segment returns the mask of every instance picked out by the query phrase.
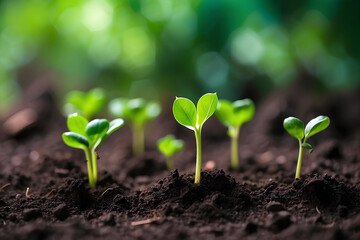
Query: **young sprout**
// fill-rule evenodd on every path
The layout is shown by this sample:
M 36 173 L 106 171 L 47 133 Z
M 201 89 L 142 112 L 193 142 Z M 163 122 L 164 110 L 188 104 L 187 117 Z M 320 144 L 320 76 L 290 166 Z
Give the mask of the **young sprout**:
M 111 101 L 109 105 L 109 109 L 112 114 L 117 117 L 121 117 L 130 122 L 131 124 L 133 135 L 133 152 L 135 156 L 144 152 L 145 133 L 145 129 L 146 123 L 150 120 L 155 118 L 159 115 L 161 111 L 161 107 L 157 102 L 153 101 L 147 102 L 141 98 L 131 99 L 131 100 L 124 98 L 118 98 Z
M 92 119 L 94 115 L 100 111 L 104 105 L 106 101 L 106 95 L 103 89 L 99 88 L 94 88 L 86 93 L 79 91 L 72 91 L 67 94 L 66 99 L 66 103 L 64 109 L 66 114 L 71 114 L 77 112 L 82 115 L 87 119 Z
M 185 98 L 177 97 L 173 104 L 173 112 L 174 116 L 178 123 L 194 131 L 195 133 L 197 151 L 196 160 L 195 183 L 200 183 L 201 173 L 201 131 L 202 127 L 206 120 L 212 116 L 217 108 L 218 100 L 216 93 L 207 93 L 200 98 L 197 104 L 197 109 L 191 100 Z
M 163 153 L 167 158 L 167 167 L 169 171 L 173 170 L 173 163 L 172 158 L 174 154 L 180 151 L 184 148 L 184 141 L 176 139 L 175 138 L 173 135 L 168 135 L 164 137 L 160 139 L 159 139 L 157 143 L 159 151 Z
M 232 103 L 228 101 L 224 100 L 220 100 L 218 107 L 215 113 L 220 122 L 228 128 L 228 134 L 231 139 L 231 167 L 234 171 L 239 169 L 238 154 L 238 141 L 240 129 L 243 124 L 249 121 L 253 118 L 255 111 L 255 106 L 252 100 L 248 99 L 244 99 L 242 100 L 238 100 Z
M 66 132 L 61 135 L 65 144 L 71 147 L 81 149 L 85 152 L 87 163 L 89 182 L 90 187 L 93 188 L 96 186 L 97 178 L 97 157 L 96 149 L 104 142 L 106 138 L 116 130 L 120 128 L 125 122 L 120 118 L 114 120 L 109 123 L 109 121 L 105 119 L 96 119 L 89 122 L 87 119 L 76 113 L 69 115 L 67 121 L 67 125 L 70 132 Z
M 299 152 L 296 172 L 295 179 L 300 179 L 300 175 L 303 153 L 303 148 L 309 149 L 310 154 L 313 150 L 313 147 L 308 143 L 306 142 L 308 138 L 324 130 L 329 126 L 330 122 L 329 117 L 321 115 L 315 118 L 308 122 L 305 128 L 303 123 L 300 119 L 293 117 L 289 117 L 284 120 L 283 125 L 286 131 L 294 138 L 298 139 L 299 143 Z

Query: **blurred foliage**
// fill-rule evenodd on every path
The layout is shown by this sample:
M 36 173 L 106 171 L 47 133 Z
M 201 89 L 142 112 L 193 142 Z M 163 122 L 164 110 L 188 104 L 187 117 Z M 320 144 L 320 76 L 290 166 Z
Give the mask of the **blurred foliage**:
M 97 86 L 107 89 L 111 97 L 118 96 L 156 98 L 166 93 L 198 97 L 203 92 L 216 91 L 224 98 L 233 99 L 240 98 L 244 87 L 251 84 L 263 94 L 275 88 L 287 85 L 305 71 L 317 80 L 317 84 L 326 89 L 348 88 L 358 84 L 360 79 L 360 30 L 360 2 L 348 0 L 318 0 L 296 1 L 277 0 L 271 1 L 257 0 L 89 0 L 70 1 L 66 0 L 2 0 L 0 4 L 0 108 L 4 109 L 19 96 L 18 75 L 25 67 L 40 66 L 57 77 L 59 88 L 59 95 L 73 89 L 82 89 Z

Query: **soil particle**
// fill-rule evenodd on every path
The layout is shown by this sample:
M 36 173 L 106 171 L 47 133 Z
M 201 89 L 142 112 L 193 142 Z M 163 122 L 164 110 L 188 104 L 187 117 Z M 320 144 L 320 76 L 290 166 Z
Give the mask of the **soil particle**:
M 104 225 L 111 226 L 115 226 L 116 224 L 115 219 L 115 215 L 112 213 L 107 213 L 99 217 L 99 221 Z
M 268 216 L 268 228 L 272 231 L 276 233 L 277 233 L 285 229 L 290 226 L 292 222 L 291 219 L 291 215 L 289 212 L 285 211 L 279 211 L 281 212 L 271 213 Z
M 251 234 L 256 232 L 258 228 L 258 225 L 255 223 L 250 221 L 250 222 L 247 223 L 244 230 L 245 230 L 246 234 Z
M 42 216 L 42 213 L 40 209 L 36 208 L 32 209 L 25 209 L 23 213 L 24 214 L 23 217 L 24 220 L 27 221 L 33 220 L 38 218 Z
M 59 205 L 55 208 L 54 208 L 53 212 L 53 216 L 56 218 L 60 220 L 64 220 L 68 217 L 70 213 L 68 208 L 66 204 L 64 203 L 63 203 Z
M 277 212 L 285 210 L 284 206 L 281 203 L 273 201 L 271 202 L 269 202 L 266 207 L 267 211 L 272 212 Z

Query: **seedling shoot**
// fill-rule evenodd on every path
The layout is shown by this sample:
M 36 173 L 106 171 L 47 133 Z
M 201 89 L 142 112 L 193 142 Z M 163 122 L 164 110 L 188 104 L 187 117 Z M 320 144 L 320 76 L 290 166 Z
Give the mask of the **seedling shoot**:
M 202 154 L 201 143 L 201 130 L 203 125 L 207 119 L 211 117 L 214 113 L 217 107 L 218 102 L 218 98 L 216 93 L 207 93 L 200 98 L 198 102 L 196 108 L 192 101 L 186 98 L 178 97 L 175 100 L 173 104 L 173 113 L 175 118 L 178 123 L 194 131 L 196 140 L 196 147 L 197 151 L 196 158 L 195 183 L 200 183 L 201 173 L 201 158 Z
M 112 114 L 117 117 L 121 117 L 130 122 L 133 134 L 133 151 L 134 155 L 137 155 L 143 153 L 145 148 L 145 131 L 146 123 L 150 120 L 155 119 L 161 112 L 161 108 L 159 103 L 152 101 L 147 102 L 143 98 L 130 99 L 122 98 L 118 98 L 111 101 L 109 105 L 109 109 Z
M 242 100 L 238 100 L 232 103 L 226 100 L 220 100 L 218 107 L 215 113 L 220 122 L 228 128 L 228 134 L 231 139 L 231 167 L 234 171 L 239 169 L 238 152 L 238 141 L 240 129 L 243 124 L 249 121 L 253 118 L 255 111 L 255 106 L 252 100 L 248 99 L 244 99 Z
M 313 151 L 313 147 L 308 143 L 306 142 L 308 138 L 324 130 L 329 126 L 330 122 L 329 117 L 321 115 L 315 118 L 308 122 L 305 128 L 303 123 L 300 119 L 293 117 L 289 117 L 284 120 L 283 125 L 286 131 L 294 138 L 298 139 L 299 143 L 299 152 L 296 172 L 295 179 L 300 179 L 300 175 L 303 153 L 303 148 L 309 149 L 310 153 Z
M 184 148 L 184 141 L 177 139 L 172 135 L 168 135 L 158 140 L 157 145 L 160 152 L 164 154 L 167 158 L 167 167 L 169 171 L 173 170 L 173 160 L 172 158 L 174 154 L 180 151 Z
M 66 114 L 79 113 L 87 119 L 92 119 L 94 115 L 100 111 L 103 107 L 106 101 L 106 95 L 104 90 L 100 88 L 94 88 L 86 93 L 79 91 L 72 91 L 67 94 L 66 99 L 66 103 L 64 109 Z
M 105 119 L 95 119 L 89 122 L 87 119 L 76 113 L 75 113 L 68 116 L 67 123 L 68 128 L 71 132 L 66 132 L 62 134 L 63 142 L 70 147 L 81 149 L 84 151 L 87 162 L 88 174 L 89 180 L 89 184 L 91 188 L 95 188 L 97 180 L 97 161 L 96 163 L 98 157 L 96 151 L 110 134 L 124 125 L 124 121 L 120 118 L 114 120 L 109 123 L 109 121 Z

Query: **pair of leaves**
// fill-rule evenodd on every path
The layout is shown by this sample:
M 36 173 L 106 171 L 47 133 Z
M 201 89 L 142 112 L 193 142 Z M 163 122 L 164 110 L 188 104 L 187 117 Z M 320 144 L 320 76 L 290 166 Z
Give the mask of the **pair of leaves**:
M 106 95 L 104 90 L 100 88 L 95 88 L 85 93 L 86 92 L 76 91 L 72 91 L 66 95 L 65 113 L 70 114 L 77 112 L 78 112 L 83 115 L 87 118 L 89 119 L 93 117 L 96 113 L 100 111 L 104 105 L 106 101 Z
M 173 106 L 173 113 L 176 120 L 182 125 L 190 129 L 195 131 L 197 130 L 201 130 L 202 126 L 207 119 L 211 117 L 214 113 L 217 107 L 218 102 L 218 98 L 216 93 L 207 93 L 200 98 L 198 102 L 196 108 L 192 101 L 186 98 L 178 97 L 175 100 Z
M 172 135 L 168 135 L 158 140 L 157 145 L 158 145 L 158 149 L 164 154 L 169 157 L 171 157 L 176 153 L 183 149 L 184 147 L 184 143 L 182 140 L 174 139 L 176 138 Z
M 109 109 L 112 114 L 117 117 L 123 117 L 131 122 L 138 123 L 143 123 L 151 119 L 155 118 L 161 113 L 161 109 L 160 104 L 154 101 L 147 102 L 141 98 L 130 99 L 122 98 L 118 98 L 111 101 L 109 105 Z
M 226 100 L 220 100 L 219 103 L 218 107 L 215 113 L 220 122 L 226 126 L 236 128 L 234 127 L 239 127 L 243 124 L 249 121 L 253 118 L 255 111 L 255 106 L 252 100 L 250 99 L 245 99 L 241 100 L 238 100 L 232 103 Z
M 304 138 L 304 144 L 303 142 L 302 147 L 309 149 L 312 151 L 312 147 L 310 144 L 306 143 L 305 142 L 308 138 L 324 130 L 328 127 L 330 123 L 330 119 L 326 116 L 321 115 L 311 120 L 305 127 L 303 122 L 299 119 L 294 117 L 289 117 L 284 120 L 283 125 L 286 131 L 292 136 L 300 141 Z
M 116 130 L 123 126 L 124 122 L 123 120 L 119 118 L 114 120 L 109 123 L 109 121 L 105 119 L 96 119 L 89 122 L 79 114 L 75 113 L 68 116 L 67 124 L 70 131 L 63 133 L 62 137 L 64 142 L 69 146 L 75 148 L 83 149 L 92 148 L 96 148 L 100 146 L 106 138 L 110 135 Z

